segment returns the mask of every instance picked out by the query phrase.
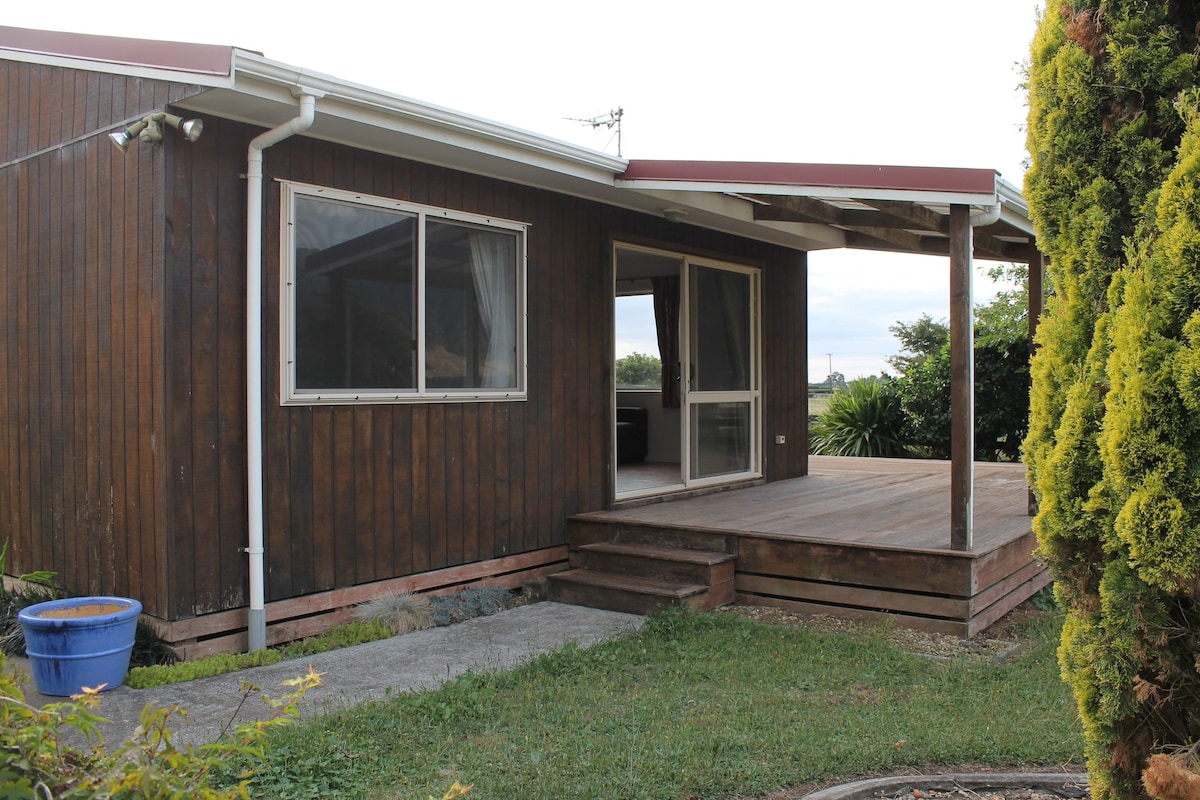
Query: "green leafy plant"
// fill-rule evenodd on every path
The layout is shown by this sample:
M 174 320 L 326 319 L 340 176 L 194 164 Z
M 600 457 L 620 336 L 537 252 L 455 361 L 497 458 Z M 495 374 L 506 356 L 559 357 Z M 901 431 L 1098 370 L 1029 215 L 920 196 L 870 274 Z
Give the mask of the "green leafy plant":
M 1020 457 L 1020 445 L 1028 430 L 1029 342 L 1027 324 L 1027 293 L 1024 286 L 1028 269 L 1023 265 L 1000 265 L 987 271 L 992 280 L 1019 287 L 999 292 L 989 303 L 977 307 L 974 335 L 975 459 L 1013 461 Z M 915 456 L 949 459 L 951 447 L 951 353 L 949 328 L 925 314 L 912 324 L 898 323 L 890 329 L 902 343 L 902 353 L 887 360 L 899 374 L 895 387 L 904 410 L 905 424 L 903 437 Z
M 99 743 L 99 690 L 88 689 L 67 701 L 36 708 L 26 704 L 21 686 L 23 677 L 0 655 L 0 751 L 6 755 L 0 767 L 0 797 L 93 799 L 110 798 L 201 798 L 207 800 L 248 797 L 247 788 L 254 769 L 264 758 L 262 739 L 268 730 L 298 719 L 298 702 L 307 691 L 321 683 L 321 676 L 310 669 L 306 675 L 283 682 L 288 692 L 279 700 L 265 696 L 253 684 L 242 685 L 242 703 L 257 694 L 273 708 L 267 720 L 245 723 L 231 730 L 237 714 L 216 742 L 196 747 L 177 748 L 169 724 L 173 716 L 184 716 L 182 709 L 146 707 L 136 733 L 110 753 Z M 217 770 L 236 757 L 244 766 L 232 786 L 212 781 Z
M 827 409 L 810 428 L 810 445 L 813 453 L 825 455 L 871 457 L 897 457 L 906 454 L 906 444 L 903 438 L 904 416 L 900 400 L 892 381 L 886 378 L 864 378 L 851 381 L 846 389 L 834 392 Z
M 20 611 L 32 605 L 49 600 L 58 598 L 60 594 L 51 583 L 55 573 L 44 571 L 37 571 L 19 576 L 16 587 L 9 590 L 0 582 L 0 652 L 7 656 L 23 655 L 25 650 L 25 640 L 18 616 Z M 8 541 L 0 549 L 0 576 L 5 575 L 8 553 Z

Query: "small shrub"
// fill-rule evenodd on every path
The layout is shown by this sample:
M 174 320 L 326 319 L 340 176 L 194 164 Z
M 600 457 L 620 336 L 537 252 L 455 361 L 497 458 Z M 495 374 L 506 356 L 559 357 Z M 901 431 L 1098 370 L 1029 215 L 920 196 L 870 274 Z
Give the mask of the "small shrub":
M 514 598 L 513 593 L 501 587 L 470 587 L 460 591 L 445 595 L 431 597 L 429 601 L 432 609 L 432 619 L 435 625 L 444 626 L 464 621 L 480 616 L 490 615 L 508 606 Z
M 827 409 L 810 429 L 811 451 L 815 454 L 839 456 L 876 457 L 898 457 L 907 454 L 903 436 L 904 416 L 900 400 L 892 381 L 880 378 L 864 378 L 849 382 L 847 389 L 834 392 Z
M 139 621 L 136 627 L 134 647 L 131 652 L 130 663 L 131 668 L 149 667 L 159 665 L 172 665 L 179 661 L 175 651 L 160 638 L 156 629 L 151 624 Z
M 184 716 L 183 710 L 145 707 L 136 734 L 109 754 L 99 742 L 99 692 L 88 689 L 66 701 L 35 708 L 24 702 L 23 677 L 0 654 L 0 750 L 7 756 L 0 768 L 0 797 L 67 797 L 88 800 L 106 798 L 164 798 L 187 797 L 217 800 L 247 797 L 250 771 L 265 760 L 261 740 L 268 729 L 298 719 L 298 701 L 307 691 L 321 683 L 321 677 L 310 668 L 307 675 L 284 682 L 290 691 L 281 699 L 262 698 L 274 709 L 269 719 L 239 725 L 233 735 L 199 747 L 175 748 L 168 723 L 172 714 Z M 233 787 L 213 786 L 214 774 L 235 756 L 248 764 Z M 243 700 L 260 691 L 251 684 L 242 684 Z M 86 745 L 74 744 L 82 738 Z
M 393 633 L 399 635 L 430 627 L 433 623 L 431 606 L 428 598 L 407 593 L 387 593 L 359 605 L 356 609 L 354 615 L 358 620 L 369 621 L 377 620 L 387 626 Z

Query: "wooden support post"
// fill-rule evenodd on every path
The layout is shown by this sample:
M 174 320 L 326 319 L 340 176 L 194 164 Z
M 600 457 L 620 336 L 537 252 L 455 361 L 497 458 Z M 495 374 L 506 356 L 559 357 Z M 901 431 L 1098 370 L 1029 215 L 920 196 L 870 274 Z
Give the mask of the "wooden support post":
M 972 544 L 974 430 L 974 378 L 972 289 L 973 273 L 972 253 L 973 245 L 969 206 L 957 204 L 950 206 L 950 327 L 951 349 L 951 549 L 961 551 L 971 550 Z
M 1037 348 L 1035 340 L 1037 328 L 1044 309 L 1044 287 L 1045 259 L 1043 254 L 1037 249 L 1035 244 L 1031 244 L 1028 262 L 1027 281 L 1027 292 L 1028 298 L 1027 317 L 1029 344 L 1029 354 L 1031 362 Z M 1027 514 L 1032 517 L 1038 513 L 1038 504 L 1032 487 L 1029 488 L 1027 503 Z

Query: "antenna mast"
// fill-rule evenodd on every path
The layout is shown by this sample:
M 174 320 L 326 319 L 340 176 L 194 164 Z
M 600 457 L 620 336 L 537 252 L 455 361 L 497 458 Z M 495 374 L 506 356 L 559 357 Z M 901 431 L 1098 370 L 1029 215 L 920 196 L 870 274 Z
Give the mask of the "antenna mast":
M 607 115 L 599 115 L 589 118 L 565 118 L 571 121 L 577 121 L 596 129 L 602 127 L 610 130 L 616 127 L 616 133 L 618 157 L 623 157 L 622 148 L 622 130 L 621 123 L 623 115 L 623 109 L 619 106 L 614 110 L 610 110 Z

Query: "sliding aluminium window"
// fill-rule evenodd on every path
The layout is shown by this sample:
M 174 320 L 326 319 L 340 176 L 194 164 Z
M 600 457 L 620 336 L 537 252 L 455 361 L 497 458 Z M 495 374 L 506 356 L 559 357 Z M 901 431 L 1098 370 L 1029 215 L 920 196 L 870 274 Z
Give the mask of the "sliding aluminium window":
M 306 185 L 284 182 L 283 186 L 282 395 L 284 404 L 384 403 L 389 402 L 524 399 L 526 375 L 525 224 Z

